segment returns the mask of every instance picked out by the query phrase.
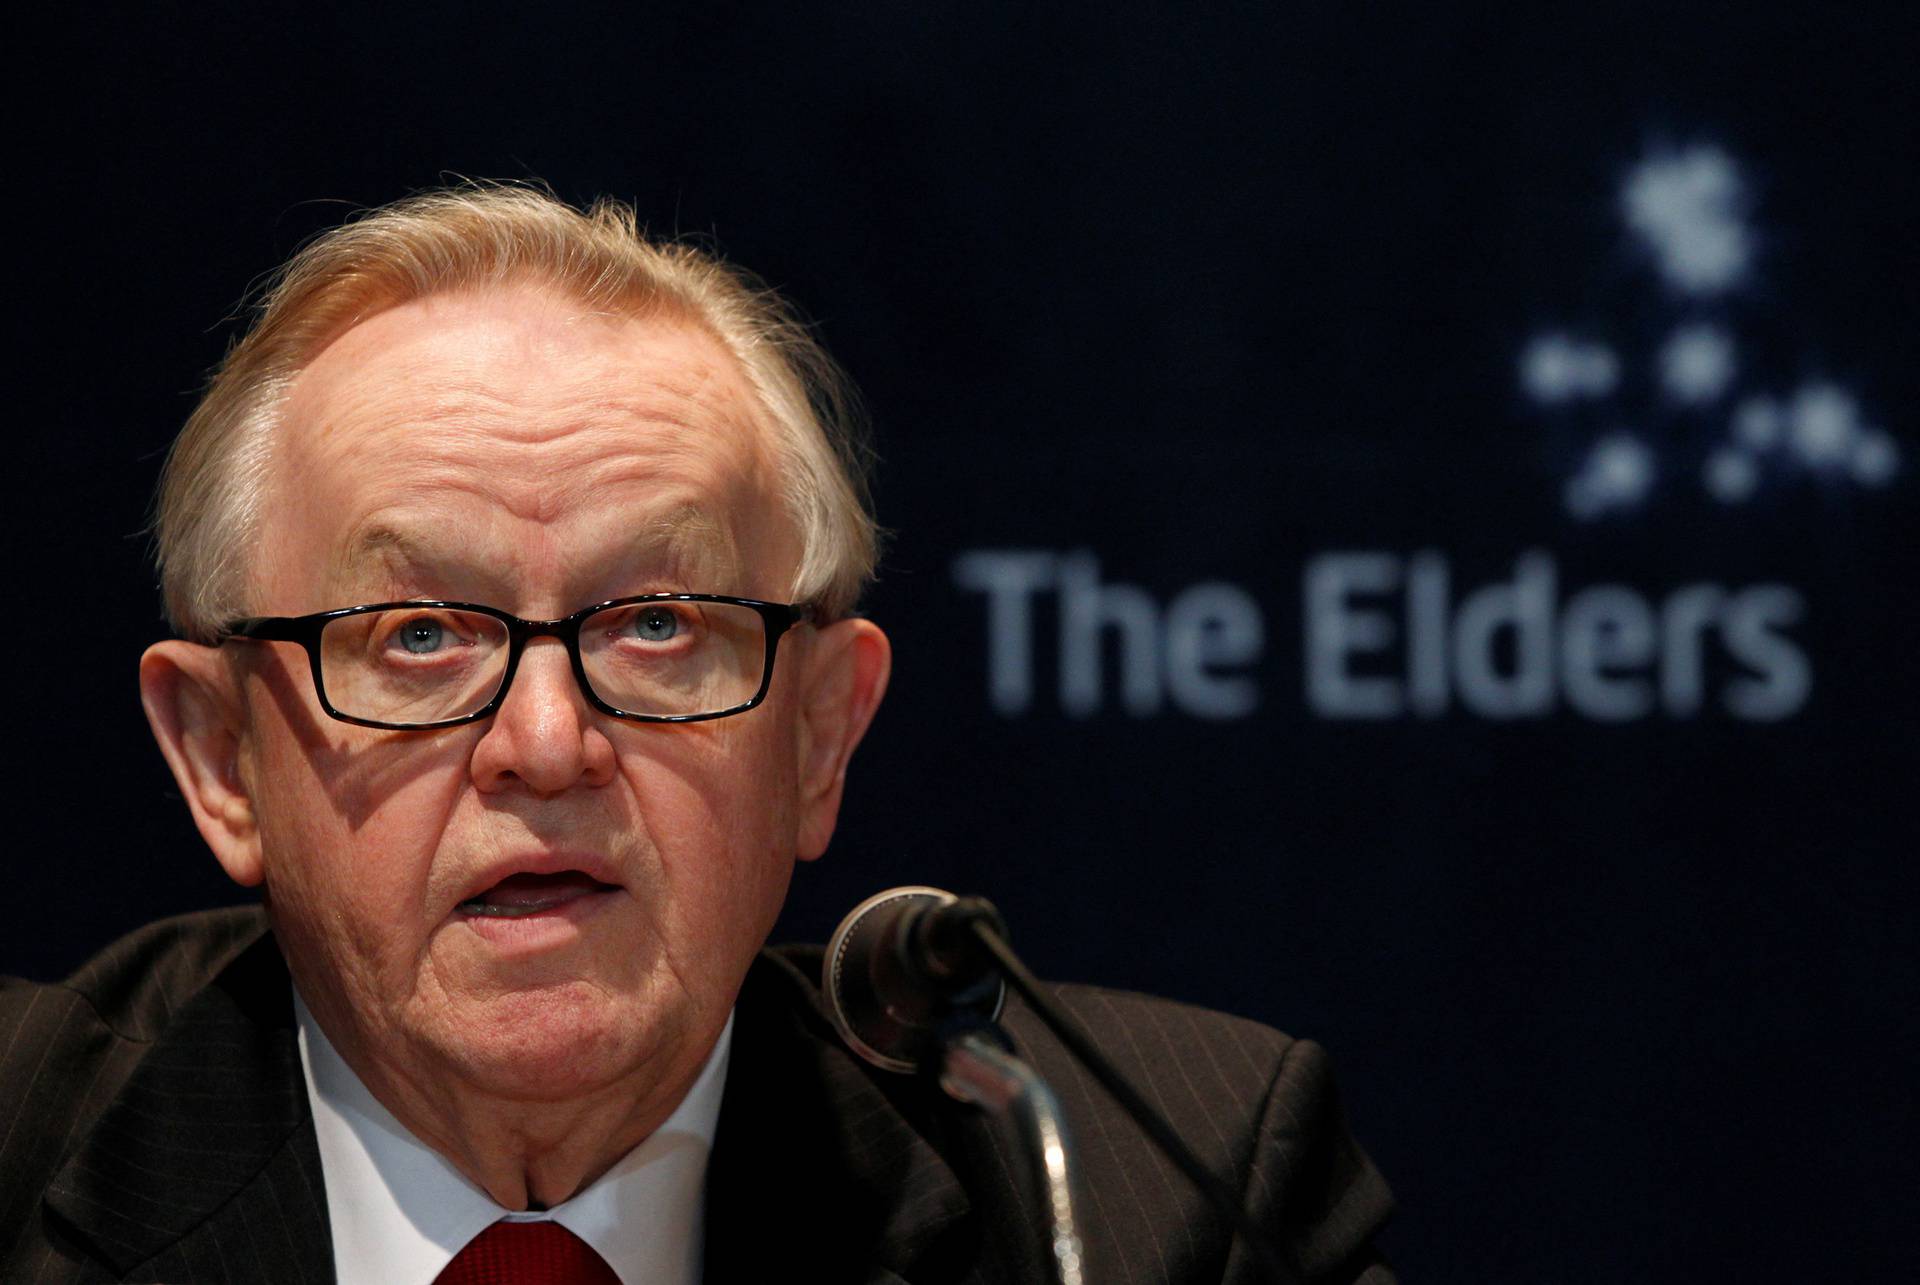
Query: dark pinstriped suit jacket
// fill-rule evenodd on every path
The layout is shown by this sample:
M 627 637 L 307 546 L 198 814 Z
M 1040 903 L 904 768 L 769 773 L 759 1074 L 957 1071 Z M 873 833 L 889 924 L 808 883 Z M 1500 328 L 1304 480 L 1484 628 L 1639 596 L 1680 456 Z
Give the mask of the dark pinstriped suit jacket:
M 164 921 L 122 940 L 61 985 L 0 982 L 0 1281 L 332 1281 L 332 1265 L 322 1173 L 299 1061 L 286 969 L 259 910 L 241 908 Z M 708 1280 L 1009 1284 L 1047 1279 L 1032 1218 L 1016 1193 L 1015 1149 L 985 1120 L 920 1081 L 872 1071 L 845 1052 L 816 1008 L 817 950 L 765 953 L 743 988 L 708 1194 Z M 1392 1207 L 1385 1184 L 1346 1132 L 1322 1051 L 1255 1024 L 1143 997 L 1061 986 L 1060 995 L 1216 1171 L 1233 1174 L 1288 1248 L 1300 1281 L 1391 1281 L 1368 1239 Z M 1098 1282 L 1255 1281 L 1255 1271 L 1187 1184 L 1107 1102 L 1024 1009 L 1010 1002 L 1004 1023 L 1020 1049 L 1063 1097 L 1084 1169 L 1088 1279 Z

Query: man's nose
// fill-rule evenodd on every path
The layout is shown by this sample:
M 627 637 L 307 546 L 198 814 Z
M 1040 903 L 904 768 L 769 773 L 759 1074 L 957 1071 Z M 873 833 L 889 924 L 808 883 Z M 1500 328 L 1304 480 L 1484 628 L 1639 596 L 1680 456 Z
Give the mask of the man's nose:
M 484 793 L 521 787 L 539 795 L 551 795 L 579 785 L 598 786 L 612 780 L 615 768 L 614 749 L 600 726 L 600 719 L 576 681 L 565 646 L 558 638 L 530 639 L 503 703 L 492 717 L 471 758 L 474 781 Z

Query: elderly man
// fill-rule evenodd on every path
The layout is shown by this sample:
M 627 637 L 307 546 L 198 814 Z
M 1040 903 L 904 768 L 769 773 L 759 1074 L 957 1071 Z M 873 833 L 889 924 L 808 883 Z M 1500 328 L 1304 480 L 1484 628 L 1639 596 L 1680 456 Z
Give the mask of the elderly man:
M 324 235 L 289 264 L 179 438 L 162 481 L 157 532 L 167 605 L 180 638 L 151 647 L 139 668 L 148 719 L 202 836 L 233 880 L 262 889 L 263 907 L 165 921 L 118 943 L 62 986 L 8 985 L 0 997 L 0 1277 L 7 1280 L 690 1281 L 1017 1281 L 1043 1270 L 1003 1138 L 925 1083 L 870 1070 L 839 1046 L 817 1008 L 817 953 L 761 953 L 797 861 L 820 857 L 833 833 L 847 764 L 888 684 L 888 641 L 852 609 L 875 556 L 845 389 L 831 362 L 777 300 L 699 251 L 647 241 L 617 204 L 581 213 L 530 189 L 470 188 L 412 198 Z M 1212 1164 L 1241 1183 L 1306 1280 L 1387 1280 L 1368 1242 L 1390 1199 L 1344 1128 L 1319 1050 L 1250 1024 L 1141 999 L 1065 989 Z M 1091 1192 L 1088 1257 L 1096 1280 L 1251 1279 L 1244 1249 L 1016 1006 L 1007 1021 L 1021 1049 L 1067 1092 Z

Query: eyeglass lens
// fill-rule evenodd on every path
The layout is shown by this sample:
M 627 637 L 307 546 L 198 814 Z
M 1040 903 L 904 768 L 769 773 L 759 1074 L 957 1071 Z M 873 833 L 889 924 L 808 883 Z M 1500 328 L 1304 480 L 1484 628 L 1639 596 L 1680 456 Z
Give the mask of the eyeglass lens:
M 328 622 L 321 635 L 322 680 L 329 703 L 343 715 L 384 723 L 428 723 L 463 717 L 484 708 L 498 693 L 507 668 L 511 644 L 506 624 L 492 616 L 457 610 L 409 607 L 346 616 Z M 661 716 L 708 714 L 739 706 L 759 691 L 765 659 L 765 625 L 755 609 L 725 603 L 659 601 L 613 607 L 587 618 L 579 628 L 581 661 L 593 691 L 604 702 L 626 713 Z

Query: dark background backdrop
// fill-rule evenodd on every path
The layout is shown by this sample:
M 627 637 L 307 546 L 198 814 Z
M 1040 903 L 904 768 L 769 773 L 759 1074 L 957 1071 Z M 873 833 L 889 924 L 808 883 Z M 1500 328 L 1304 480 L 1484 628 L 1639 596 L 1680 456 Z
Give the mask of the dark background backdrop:
M 819 939 L 859 896 L 893 883 L 928 881 L 996 897 L 1037 968 L 1244 1012 L 1333 1047 L 1358 1131 L 1404 1204 L 1386 1243 L 1411 1280 L 1480 1281 L 1910 1278 L 1916 1268 L 1920 962 L 1912 920 L 1916 688 L 1916 43 L 1912 8 L 1672 3 L 1463 12 L 1445 6 L 1027 7 L 546 4 L 493 18 L 458 4 L 271 18 L 252 6 L 71 14 L 24 33 L 12 50 L 11 253 L 8 760 L 17 823 L 0 969 L 51 978 L 138 922 L 236 897 L 198 843 L 137 710 L 134 658 L 162 629 L 141 529 L 157 465 L 252 280 L 325 225 L 448 175 L 543 178 L 566 198 L 629 197 L 656 230 L 706 237 L 798 298 L 868 393 L 878 428 L 880 517 L 897 532 L 869 608 L 897 642 L 896 686 L 856 766 L 836 851 L 799 874 L 784 934 Z M 1656 607 L 1683 584 L 1788 586 L 1805 610 L 1783 633 L 1813 681 L 1787 718 L 1750 722 L 1721 704 L 1741 660 L 1711 651 L 1702 711 L 1597 722 L 1557 698 L 1540 717 L 1321 718 L 1305 698 L 1303 572 L 1339 550 L 1440 554 L 1460 595 L 1510 576 L 1528 549 L 1554 560 L 1560 601 L 1590 584 L 1624 584 Z M 1161 603 L 1204 580 L 1237 585 L 1265 622 L 1248 718 L 1128 712 L 1108 671 L 1100 709 L 1075 717 L 1060 702 L 1054 598 L 1034 600 L 1034 699 L 1011 715 L 988 701 L 987 600 L 955 579 L 956 557 L 1001 549 L 1084 552 Z M 1637 164 L 1703 150 L 1738 167 L 1756 257 L 1737 290 L 1679 298 L 1622 223 L 1619 193 Z M 1898 459 L 1874 486 L 1769 453 L 1757 495 L 1719 504 L 1694 479 L 1740 390 L 1788 395 L 1811 379 L 1843 386 Z M 1707 317 L 1740 336 L 1738 391 L 1681 414 L 1650 392 L 1650 354 L 1677 321 Z M 1560 328 L 1609 343 L 1624 371 L 1616 391 L 1570 412 L 1529 401 L 1515 374 L 1529 338 Z M 1561 500 L 1587 449 L 1613 431 L 1649 444 L 1656 472 L 1644 501 L 1583 522 Z M 1352 667 L 1403 674 L 1391 648 Z

